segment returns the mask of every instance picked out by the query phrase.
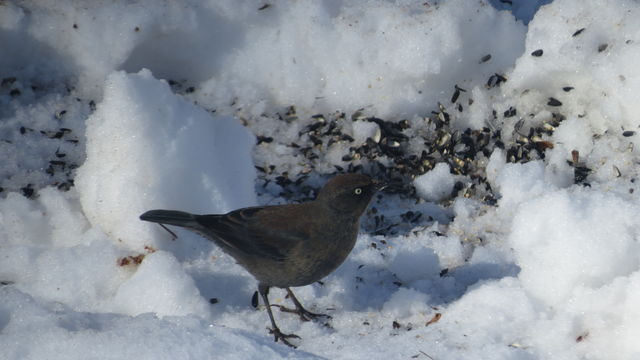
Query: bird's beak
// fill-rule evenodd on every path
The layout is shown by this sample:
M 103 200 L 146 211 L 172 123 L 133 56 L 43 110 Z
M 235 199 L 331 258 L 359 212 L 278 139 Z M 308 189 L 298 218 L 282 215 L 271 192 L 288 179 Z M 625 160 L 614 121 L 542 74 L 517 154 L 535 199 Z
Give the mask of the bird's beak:
M 373 179 L 373 184 L 376 191 L 380 191 L 384 189 L 390 185 L 386 182 L 378 179 Z

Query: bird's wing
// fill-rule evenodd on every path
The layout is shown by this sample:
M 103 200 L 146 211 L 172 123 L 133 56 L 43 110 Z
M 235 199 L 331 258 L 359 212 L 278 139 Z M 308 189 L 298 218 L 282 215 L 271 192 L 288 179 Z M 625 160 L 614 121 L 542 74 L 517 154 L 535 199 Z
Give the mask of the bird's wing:
M 197 216 L 197 221 L 227 246 L 246 255 L 270 258 L 277 261 L 284 261 L 292 248 L 297 244 L 309 238 L 309 230 L 304 226 L 298 226 L 296 221 L 292 220 L 287 207 L 253 207 L 236 210 L 225 215 L 205 215 Z

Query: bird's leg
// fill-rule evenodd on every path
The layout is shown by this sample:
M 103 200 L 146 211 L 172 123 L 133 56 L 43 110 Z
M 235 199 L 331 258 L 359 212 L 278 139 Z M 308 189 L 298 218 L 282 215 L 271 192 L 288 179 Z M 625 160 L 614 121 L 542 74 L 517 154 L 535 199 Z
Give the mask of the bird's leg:
M 274 335 L 275 341 L 281 340 L 285 344 L 293 348 L 297 347 L 291 343 L 286 339 L 291 338 L 301 338 L 297 335 L 293 334 L 286 334 L 282 333 L 276 324 L 274 317 L 272 313 L 270 304 L 268 298 L 269 286 L 259 285 L 258 290 L 265 304 L 272 326 L 269 332 Z
M 316 313 L 311 312 L 305 309 L 299 301 L 295 296 L 290 288 L 286 288 L 288 295 L 291 299 L 295 305 L 295 309 L 287 308 L 283 306 L 279 306 L 281 311 L 286 312 L 295 313 L 299 315 L 302 321 L 308 321 L 312 319 L 315 319 L 319 317 L 325 317 L 329 319 L 332 317 L 326 314 Z

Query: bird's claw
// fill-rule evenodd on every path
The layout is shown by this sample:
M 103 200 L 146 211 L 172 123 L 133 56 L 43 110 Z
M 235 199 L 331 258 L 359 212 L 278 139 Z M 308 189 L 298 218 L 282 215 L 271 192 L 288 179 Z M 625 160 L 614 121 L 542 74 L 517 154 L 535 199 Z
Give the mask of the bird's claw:
M 268 327 L 269 333 L 274 335 L 274 341 L 277 342 L 280 340 L 285 344 L 293 348 L 297 348 L 298 347 L 290 343 L 287 339 L 294 338 L 300 339 L 299 335 L 293 334 L 285 334 L 281 332 L 279 328 L 278 329 L 277 327 L 273 329 L 269 328 Z
M 281 305 L 275 304 L 271 306 L 275 306 L 279 308 L 281 312 L 285 312 L 298 314 L 301 320 L 304 321 L 316 320 L 318 318 L 323 317 L 328 319 L 332 319 L 332 316 L 325 314 L 319 313 L 315 313 L 307 310 L 303 308 L 297 309 L 299 308 L 293 309 Z

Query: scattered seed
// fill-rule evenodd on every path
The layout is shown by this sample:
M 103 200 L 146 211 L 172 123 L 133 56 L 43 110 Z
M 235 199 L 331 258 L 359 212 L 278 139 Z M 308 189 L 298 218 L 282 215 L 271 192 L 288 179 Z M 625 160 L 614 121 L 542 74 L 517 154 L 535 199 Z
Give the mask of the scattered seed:
M 340 136 L 340 140 L 351 142 L 355 141 L 354 138 L 347 134 L 343 134 Z
M 442 315 L 441 313 L 437 313 L 428 321 L 427 322 L 425 326 L 428 326 L 432 324 L 436 323 L 441 319 Z
M 589 332 L 587 331 L 577 337 L 575 341 L 579 343 L 580 342 L 584 341 L 589 335 Z
M 27 184 L 26 186 L 21 188 L 23 194 L 26 198 L 30 198 L 33 196 L 35 191 L 32 186 L 34 186 L 31 184 Z
M 451 99 L 451 103 L 455 103 L 457 100 L 460 94 L 460 91 L 457 89 L 456 89 L 453 94 Z
M 577 184 L 584 184 L 589 185 L 584 182 L 592 170 L 590 168 L 583 166 L 575 166 L 574 169 L 574 183 Z
M 549 96 L 547 105 L 557 107 L 562 106 L 562 102 L 561 102 L 555 98 Z
M 55 115 L 54 115 L 56 119 L 60 120 L 67 112 L 66 110 L 62 110 L 60 111 L 55 113 Z
M 364 113 L 364 109 L 358 109 L 354 114 L 352 114 L 351 118 L 354 122 L 355 121 L 361 120 L 365 118 Z
M 494 75 L 490 76 L 485 86 L 488 88 L 497 87 L 495 86 L 500 86 L 500 84 L 507 81 L 507 78 L 503 75 L 496 73 Z
M 572 165 L 576 166 L 579 162 L 579 151 L 575 150 L 573 150 L 571 151 L 572 159 Z
M 513 107 L 511 107 L 503 113 L 503 116 L 506 118 L 512 117 L 516 115 L 517 114 L 517 110 Z
M 585 29 L 586 28 L 582 28 L 576 31 L 572 34 L 572 37 L 575 37 L 581 34 Z
M 615 176 L 616 177 L 618 178 L 622 176 L 622 175 L 618 167 L 614 165 L 613 164 L 613 169 Z
M 0 85 L 3 87 L 7 87 L 13 84 L 17 79 L 16 77 L 6 77 L 1 80 Z
M 272 137 L 264 136 L 259 135 L 259 136 L 256 137 L 257 141 L 257 145 L 259 145 L 262 143 L 269 143 L 273 142 L 274 139 Z

